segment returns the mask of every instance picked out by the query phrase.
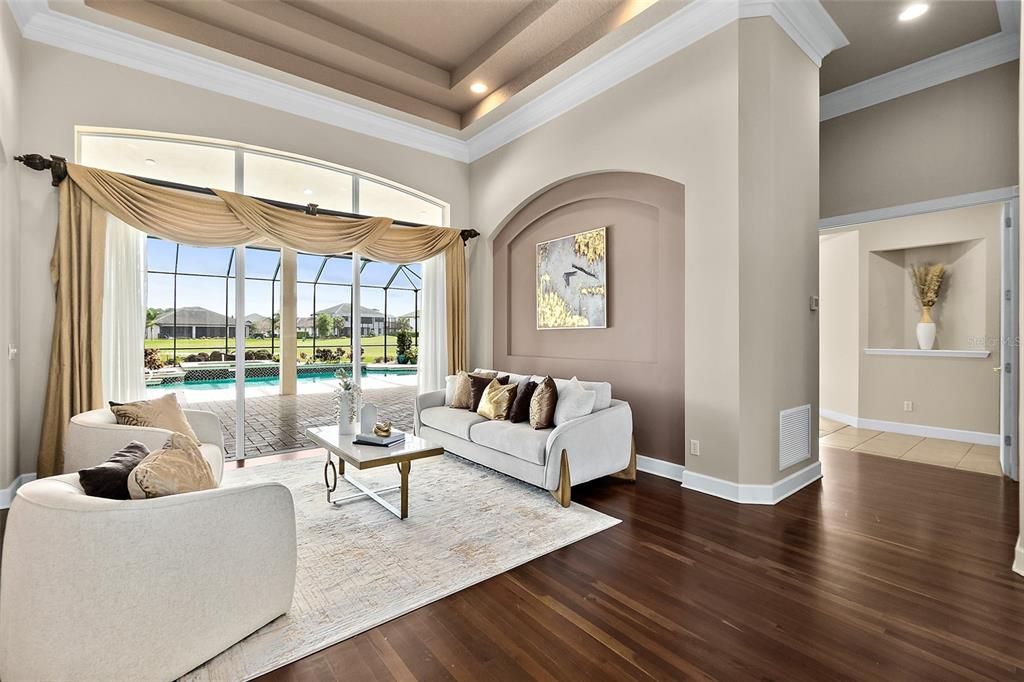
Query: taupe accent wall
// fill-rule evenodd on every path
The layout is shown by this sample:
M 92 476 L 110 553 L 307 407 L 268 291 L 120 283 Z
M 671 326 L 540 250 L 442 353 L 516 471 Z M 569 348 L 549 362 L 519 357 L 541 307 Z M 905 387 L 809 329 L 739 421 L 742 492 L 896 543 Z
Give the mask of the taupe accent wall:
M 493 241 L 494 366 L 508 371 L 612 382 L 614 397 L 631 402 L 638 451 L 645 455 L 683 464 L 684 404 L 684 348 L 683 325 L 684 273 L 684 187 L 679 183 L 643 173 L 606 172 L 571 179 L 552 187 L 517 210 L 503 222 Z M 608 228 L 607 284 L 608 288 L 608 323 L 606 329 L 538 330 L 536 323 L 536 247 L 537 243 L 604 226 Z

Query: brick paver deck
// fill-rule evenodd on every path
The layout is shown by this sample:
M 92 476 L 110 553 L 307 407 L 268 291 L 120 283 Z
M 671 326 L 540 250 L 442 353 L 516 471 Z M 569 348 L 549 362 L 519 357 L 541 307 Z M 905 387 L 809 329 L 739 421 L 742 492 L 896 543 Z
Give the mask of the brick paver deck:
M 314 447 L 317 447 L 304 436 L 306 428 L 336 423 L 332 392 L 286 396 L 247 397 L 245 411 L 246 456 L 251 457 Z M 415 386 L 364 390 L 364 400 L 377 405 L 381 418 L 390 419 L 397 428 L 408 431 L 413 428 L 413 408 L 417 390 Z M 236 458 L 235 426 L 236 412 L 234 400 L 196 403 L 192 407 L 212 411 L 218 415 L 224 432 L 226 455 L 230 460 Z M 188 400 L 181 400 L 187 406 Z

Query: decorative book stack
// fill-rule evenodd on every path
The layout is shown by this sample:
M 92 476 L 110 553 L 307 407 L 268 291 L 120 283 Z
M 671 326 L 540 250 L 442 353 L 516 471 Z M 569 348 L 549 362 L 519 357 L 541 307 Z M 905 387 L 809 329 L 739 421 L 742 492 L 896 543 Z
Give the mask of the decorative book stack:
M 372 433 L 360 433 L 355 437 L 354 442 L 360 444 L 372 445 L 388 447 L 404 442 L 405 438 L 405 433 L 397 429 L 393 429 L 390 435 L 382 437 Z

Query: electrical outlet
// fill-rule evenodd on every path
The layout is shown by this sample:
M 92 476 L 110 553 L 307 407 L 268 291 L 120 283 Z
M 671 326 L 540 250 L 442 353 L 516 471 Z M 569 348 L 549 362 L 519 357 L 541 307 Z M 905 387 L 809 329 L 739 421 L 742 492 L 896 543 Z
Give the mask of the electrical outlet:
M 700 456 L 700 444 L 699 440 L 691 439 L 690 442 L 690 455 L 695 456 Z
M 13 344 L 9 344 L 8 351 L 8 360 L 14 360 L 18 352 L 18 348 Z
M 903 404 L 903 409 L 905 412 L 909 412 L 913 411 L 913 402 L 911 401 L 904 401 Z

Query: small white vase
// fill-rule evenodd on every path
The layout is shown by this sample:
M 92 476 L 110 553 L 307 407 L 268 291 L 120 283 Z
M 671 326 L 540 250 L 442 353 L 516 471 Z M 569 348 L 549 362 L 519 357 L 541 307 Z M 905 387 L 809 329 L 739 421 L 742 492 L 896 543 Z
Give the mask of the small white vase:
M 931 307 L 927 306 L 922 308 L 922 314 L 921 319 L 917 325 L 916 332 L 918 342 L 920 350 L 931 350 L 934 345 L 936 334 L 936 325 L 932 320 L 930 313 Z
M 351 403 L 355 398 L 352 392 L 338 390 L 336 393 L 337 407 L 338 405 L 339 435 L 355 435 L 358 431 L 358 409 L 351 409 Z M 348 416 L 352 414 L 356 415 L 353 419 Z

